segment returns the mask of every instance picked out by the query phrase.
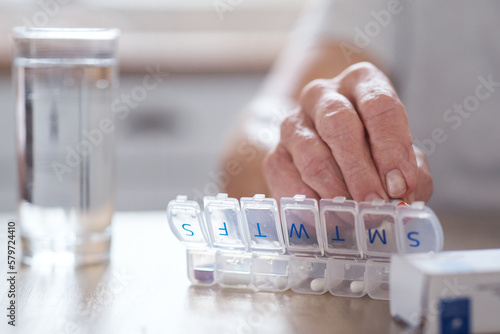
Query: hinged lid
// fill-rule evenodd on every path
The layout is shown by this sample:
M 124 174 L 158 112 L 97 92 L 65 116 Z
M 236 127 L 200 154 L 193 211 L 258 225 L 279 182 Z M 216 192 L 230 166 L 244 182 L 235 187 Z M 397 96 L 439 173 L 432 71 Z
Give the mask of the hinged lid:
M 170 201 L 167 207 L 167 218 L 170 228 L 175 236 L 188 247 L 205 247 L 209 245 L 206 231 L 204 230 L 203 217 L 199 204 L 195 201 L 187 200 L 187 196 L 180 195 L 176 197 L 176 199 Z
M 307 198 L 303 195 L 296 195 L 292 198 L 281 198 L 281 216 L 285 242 L 288 253 L 299 255 L 315 255 L 319 256 L 323 255 L 323 251 L 321 231 L 317 200 Z
M 364 254 L 368 257 L 379 257 L 386 258 L 391 256 L 391 254 L 398 252 L 396 237 L 396 203 L 385 203 L 384 200 L 375 200 L 372 202 L 360 202 L 359 207 L 358 234 L 360 243 Z
M 204 210 L 208 233 L 214 247 L 217 248 L 225 248 L 239 250 L 247 250 L 247 245 L 242 228 L 241 212 L 238 200 L 234 198 L 228 198 L 228 194 L 220 193 L 215 196 L 204 196 Z
M 326 253 L 333 256 L 354 257 L 358 258 L 362 257 L 362 250 L 360 245 L 358 233 L 356 233 L 356 228 L 358 217 L 358 203 L 352 200 L 348 200 L 344 197 L 336 197 L 333 199 L 320 199 L 320 215 L 322 230 L 324 248 Z
M 274 198 L 265 198 L 265 195 L 257 194 L 252 197 L 244 197 L 240 199 L 243 222 L 243 229 L 249 242 L 250 250 L 254 251 L 273 252 L 281 254 L 285 252 L 285 247 L 278 209 L 277 203 Z
M 397 228 L 399 247 L 399 253 L 405 253 L 438 252 L 442 250 L 443 246 L 443 233 L 441 225 L 435 213 L 422 202 L 415 202 L 408 206 L 397 206 Z

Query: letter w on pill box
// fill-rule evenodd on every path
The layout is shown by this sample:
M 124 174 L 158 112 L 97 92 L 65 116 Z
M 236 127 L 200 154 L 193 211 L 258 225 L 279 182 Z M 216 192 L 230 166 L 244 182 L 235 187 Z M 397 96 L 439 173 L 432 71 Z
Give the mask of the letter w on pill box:
M 174 235 L 186 245 L 188 260 L 188 277 L 194 285 L 218 284 L 224 288 L 241 288 L 262 291 L 284 291 L 290 288 L 297 293 L 323 294 L 327 291 L 336 296 L 361 297 L 368 293 L 372 298 L 389 299 L 390 255 L 398 254 L 441 251 L 443 243 L 442 229 L 435 214 L 421 202 L 399 206 L 397 202 L 387 203 L 380 201 L 358 203 L 342 197 L 323 199 L 319 202 L 299 194 L 291 198 L 281 198 L 279 212 L 276 200 L 258 194 L 253 197 L 244 197 L 239 201 L 224 194 L 204 197 L 204 211 L 201 210 L 197 202 L 187 200 L 186 196 L 179 196 L 168 204 L 167 218 Z

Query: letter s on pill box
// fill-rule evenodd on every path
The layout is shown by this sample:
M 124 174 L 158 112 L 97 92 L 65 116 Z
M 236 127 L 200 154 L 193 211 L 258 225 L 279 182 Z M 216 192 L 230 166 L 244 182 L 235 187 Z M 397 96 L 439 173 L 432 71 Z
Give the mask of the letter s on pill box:
M 500 249 L 485 250 L 459 251 L 436 253 L 401 255 L 394 255 L 391 260 L 390 287 L 390 303 L 391 315 L 397 319 L 402 320 L 413 327 L 423 326 L 425 333 L 485 333 L 500 332 Z

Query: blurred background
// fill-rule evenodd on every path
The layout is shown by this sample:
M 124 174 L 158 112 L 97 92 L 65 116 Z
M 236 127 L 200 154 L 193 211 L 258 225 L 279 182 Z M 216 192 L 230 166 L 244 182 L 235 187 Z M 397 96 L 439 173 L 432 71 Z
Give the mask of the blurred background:
M 130 94 L 134 87 L 141 86 L 148 68 L 159 68 L 165 80 L 133 109 L 129 116 L 116 122 L 116 206 L 118 210 L 164 210 L 169 200 L 179 194 L 195 197 L 198 193 L 216 192 L 216 183 L 213 176 L 218 170 L 217 161 L 224 138 L 238 114 L 256 93 L 267 71 L 286 42 L 287 38 L 307 0 L 173 0 L 109 1 L 47 0 L 32 1 L 22 0 L 0 0 L 0 128 L 2 142 L 0 146 L 0 211 L 15 211 L 17 198 L 17 176 L 14 149 L 14 106 L 10 74 L 12 55 L 10 32 L 14 26 L 53 27 L 97 27 L 121 29 L 119 60 L 121 76 L 119 94 Z

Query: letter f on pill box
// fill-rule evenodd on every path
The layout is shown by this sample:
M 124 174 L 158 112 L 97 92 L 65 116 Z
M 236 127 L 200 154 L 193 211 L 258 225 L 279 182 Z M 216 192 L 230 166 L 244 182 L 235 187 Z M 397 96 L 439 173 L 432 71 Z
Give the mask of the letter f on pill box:
M 210 238 L 213 242 L 213 246 L 216 248 L 221 248 L 239 250 L 243 251 L 247 249 L 247 245 L 244 239 L 244 233 L 242 229 L 241 213 L 238 200 L 234 198 L 228 198 L 228 194 L 220 193 L 215 196 L 204 196 L 204 209 L 207 227 Z

